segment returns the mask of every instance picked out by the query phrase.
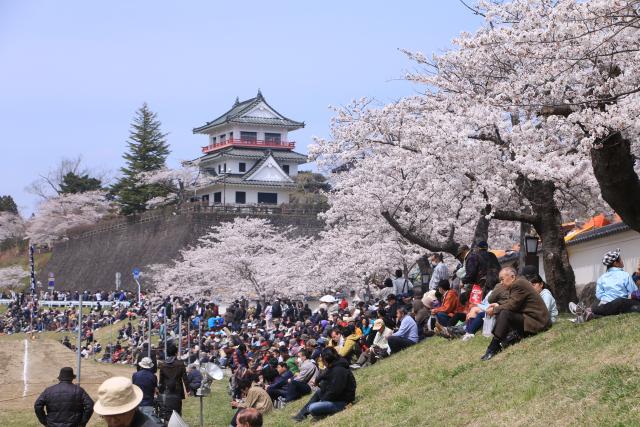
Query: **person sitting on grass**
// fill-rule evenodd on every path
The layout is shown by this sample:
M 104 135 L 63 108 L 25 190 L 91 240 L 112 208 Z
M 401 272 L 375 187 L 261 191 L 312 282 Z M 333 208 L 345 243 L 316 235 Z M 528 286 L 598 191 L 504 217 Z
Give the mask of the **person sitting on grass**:
M 546 284 L 540 276 L 536 274 L 536 276 L 532 278 L 531 283 L 535 290 L 539 293 L 545 304 L 550 314 L 551 324 L 556 323 L 558 315 L 558 311 L 556 301 L 548 288 Z
M 343 333 L 345 337 L 342 347 L 337 348 L 338 354 L 345 359 L 350 362 L 360 353 L 359 336 L 355 331 L 355 327 L 353 324 L 349 324 L 343 329 Z
M 608 252 L 604 255 L 602 263 L 606 266 L 607 270 L 596 282 L 596 296 L 600 302 L 597 306 L 592 307 L 592 314 L 598 316 L 606 316 L 632 312 L 640 312 L 640 301 L 630 298 L 638 288 L 629 274 L 623 270 L 624 263 L 621 257 L 620 249 L 615 249 L 617 250 Z M 590 320 L 588 314 L 585 320 Z
M 267 391 L 272 400 L 276 400 L 280 397 L 284 397 L 286 393 L 286 389 L 290 379 L 294 377 L 291 371 L 290 371 L 286 362 L 279 362 L 276 368 L 278 373 L 278 375 L 271 384 L 267 387 Z
M 397 331 L 393 333 L 393 335 L 389 337 L 387 341 L 392 354 L 405 349 L 417 343 L 419 338 L 417 325 L 414 319 L 407 313 L 407 309 L 404 307 L 399 307 L 397 310 L 397 321 L 396 323 L 400 325 Z
M 442 306 L 431 309 L 431 315 L 436 317 L 438 323 L 441 327 L 454 326 L 460 321 L 465 321 L 466 315 L 464 307 L 460 302 L 457 292 L 455 290 L 451 290 L 449 281 L 445 279 L 440 281 L 438 284 L 438 290 L 443 296 Z
M 379 359 L 387 357 L 390 353 L 390 349 L 388 343 L 388 338 L 393 335 L 393 331 L 386 327 L 383 319 L 380 318 L 375 320 L 372 330 L 376 333 L 372 345 L 366 351 L 362 352 L 355 365 L 351 365 L 351 368 L 358 369 L 375 363 Z
M 311 392 L 311 388 L 310 384 L 314 384 L 319 371 L 314 360 L 310 358 L 311 353 L 307 349 L 303 349 L 298 354 L 298 362 L 300 366 L 300 372 L 291 379 L 286 388 L 286 394 L 284 399 L 284 403 L 294 401 Z
M 487 361 L 491 359 L 501 350 L 527 336 L 531 336 L 548 329 L 551 325 L 549 312 L 543 300 L 530 283 L 524 277 L 517 277 L 517 271 L 512 267 L 505 267 L 499 272 L 500 284 L 509 291 L 509 298 L 502 304 L 491 304 L 486 311 L 487 316 L 497 316 L 493 332 L 493 338 L 481 360 Z
M 325 348 L 322 352 L 321 357 L 324 365 L 328 368 L 317 376 L 317 383 L 319 388 L 306 405 L 292 419 L 296 421 L 303 421 L 309 414 L 316 418 L 327 416 L 341 411 L 349 404 L 354 402 L 357 383 L 346 360 L 340 357 L 335 348 Z
M 247 408 L 254 408 L 263 416 L 273 410 L 273 405 L 272 400 L 266 390 L 259 386 L 254 384 L 255 376 L 248 376 L 245 378 L 238 380 L 238 387 L 244 400 L 242 402 L 234 400 L 231 403 L 232 408 L 238 409 L 231 420 L 230 425 L 236 427 L 237 425 L 237 419 L 241 410 Z
M 491 284 L 487 284 L 487 288 L 488 292 L 482 302 L 470 308 L 466 321 L 463 327 L 448 327 L 440 330 L 439 335 L 451 339 L 461 335 L 463 341 L 467 341 L 473 338 L 477 331 L 483 327 L 486 309 L 492 304 L 502 304 L 509 298 L 509 292 L 505 288 L 498 284 L 491 290 Z
M 202 381 L 202 375 L 200 371 L 195 364 L 191 364 L 188 366 L 187 379 L 188 391 L 191 396 L 195 396 L 197 391 L 201 387 Z

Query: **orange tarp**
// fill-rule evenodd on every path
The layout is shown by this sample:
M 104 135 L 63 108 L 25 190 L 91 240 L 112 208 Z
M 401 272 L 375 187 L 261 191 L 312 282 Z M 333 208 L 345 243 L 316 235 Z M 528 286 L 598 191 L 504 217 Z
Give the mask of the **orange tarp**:
M 581 227 L 573 230 L 565 236 L 565 242 L 570 241 L 582 233 L 587 231 L 605 226 L 610 224 L 610 221 L 608 221 L 604 214 L 600 214 L 593 217 L 588 221 Z

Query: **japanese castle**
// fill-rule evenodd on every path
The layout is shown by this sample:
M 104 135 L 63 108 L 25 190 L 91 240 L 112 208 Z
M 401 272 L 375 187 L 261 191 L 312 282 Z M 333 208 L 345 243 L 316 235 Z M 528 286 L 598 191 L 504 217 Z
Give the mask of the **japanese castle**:
M 305 122 L 298 122 L 285 117 L 268 104 L 259 90 L 257 96 L 241 102 L 237 98 L 231 109 L 212 121 L 193 129 L 194 134 L 206 134 L 208 139 L 208 145 L 202 147 L 203 155 L 197 161 L 201 169 L 215 178 L 207 185 L 198 189 L 196 195 L 202 202 L 211 205 L 225 204 L 240 205 L 262 204 L 276 205 L 289 203 L 290 194 L 295 191 L 296 185 L 294 180 L 297 175 L 299 165 L 307 162 L 307 156 L 294 151 L 295 142 L 288 140 L 288 132 L 303 128 Z

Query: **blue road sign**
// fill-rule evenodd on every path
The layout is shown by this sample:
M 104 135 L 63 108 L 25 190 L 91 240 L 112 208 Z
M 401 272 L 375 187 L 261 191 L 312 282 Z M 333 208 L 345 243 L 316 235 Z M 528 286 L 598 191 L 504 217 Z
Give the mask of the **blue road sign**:
M 139 279 L 140 274 L 140 270 L 138 268 L 134 268 L 132 272 L 133 272 L 134 279 Z

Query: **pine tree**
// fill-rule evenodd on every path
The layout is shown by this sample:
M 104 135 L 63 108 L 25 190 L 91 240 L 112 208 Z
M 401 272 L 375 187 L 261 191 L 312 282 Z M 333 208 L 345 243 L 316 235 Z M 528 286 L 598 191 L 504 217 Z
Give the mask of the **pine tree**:
M 102 186 L 102 183 L 100 179 L 91 177 L 87 174 L 77 174 L 73 172 L 68 172 L 63 178 L 62 182 L 60 185 L 60 194 L 75 194 L 90 191 L 100 190 Z
M 12 197 L 13 196 L 7 195 L 3 196 L 0 196 L 0 212 L 7 212 L 18 215 L 18 209 L 16 204 Z
M 121 213 L 126 215 L 146 210 L 146 202 L 152 198 L 166 196 L 166 189 L 156 184 L 144 185 L 139 183 L 138 174 L 155 170 L 165 167 L 166 158 L 170 152 L 165 138 L 167 134 L 163 133 L 160 129 L 161 123 L 157 118 L 157 114 L 151 111 L 145 102 L 142 107 L 137 111 L 131 127 L 128 145 L 128 151 L 123 156 L 127 165 L 121 169 L 122 176 L 118 182 L 112 187 L 112 191 L 121 207 Z

